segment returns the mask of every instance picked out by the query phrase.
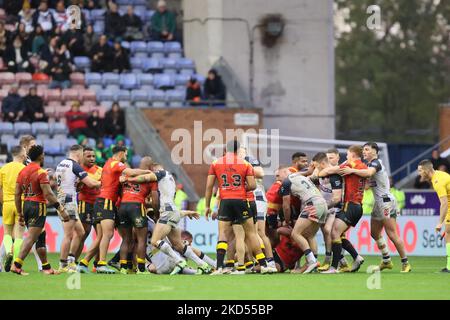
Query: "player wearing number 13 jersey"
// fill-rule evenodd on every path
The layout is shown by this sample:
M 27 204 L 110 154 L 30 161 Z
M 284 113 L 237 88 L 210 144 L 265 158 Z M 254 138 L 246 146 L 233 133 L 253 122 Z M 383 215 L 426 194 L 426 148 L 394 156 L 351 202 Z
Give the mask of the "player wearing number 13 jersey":
M 245 238 L 248 237 L 249 249 L 261 264 L 261 271 L 265 273 L 267 272 L 265 255 L 262 253 L 260 245 L 249 209 L 246 192 L 254 190 L 256 186 L 252 165 L 238 156 L 237 153 L 240 147 L 239 142 L 235 140 L 227 143 L 226 154 L 212 163 L 208 173 L 205 196 L 206 202 L 206 219 L 211 211 L 210 204 L 212 194 L 212 190 L 216 180 L 218 181 L 220 196 L 221 198 L 219 210 L 219 237 L 217 247 L 217 274 L 222 272 L 225 253 L 228 247 L 227 240 L 224 234 L 224 230 L 232 223 L 236 241 L 236 248 L 238 264 L 238 269 L 233 273 L 240 274 L 245 274 L 244 258 L 245 256 Z

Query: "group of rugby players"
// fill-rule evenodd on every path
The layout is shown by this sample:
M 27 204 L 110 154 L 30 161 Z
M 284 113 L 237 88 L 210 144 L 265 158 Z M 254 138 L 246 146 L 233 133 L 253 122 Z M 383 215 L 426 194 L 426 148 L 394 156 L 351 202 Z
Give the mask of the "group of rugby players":
M 352 146 L 348 149 L 346 161 L 339 165 L 339 152 L 335 149 L 317 153 L 309 164 L 306 154 L 294 153 L 291 166 L 280 166 L 276 172 L 276 180 L 266 194 L 262 181 L 265 173 L 257 159 L 250 158 L 236 139 L 227 143 L 225 155 L 212 163 L 208 173 L 205 197 L 207 218 L 219 219 L 217 262 L 191 246 L 192 236 L 187 232 L 183 232 L 178 225 L 183 217 L 199 219 L 198 212 L 178 209 L 174 202 L 176 186 L 173 176 L 148 156 L 142 158 L 139 168 L 133 169 L 126 165 L 127 151 L 125 147 L 116 146 L 111 157 L 102 168 L 95 164 L 95 154 L 92 148 L 75 145 L 70 148 L 68 157 L 58 164 L 55 174 L 57 189 L 55 196 L 49 184 L 48 171 L 42 168 L 44 157 L 44 147 L 37 145 L 32 135 L 21 139 L 21 145 L 12 149 L 13 161 L 2 168 L 0 172 L 3 201 L 3 218 L 6 234 L 12 241 L 3 241 L 6 255 L 4 269 L 20 275 L 26 275 L 22 267 L 26 257 L 33 248 L 40 268 L 47 274 L 79 272 L 88 274 L 90 261 L 94 260 L 94 272 L 108 274 L 119 273 L 218 274 L 274 273 L 289 270 L 294 273 L 310 273 L 314 271 L 325 273 L 357 272 L 364 260 L 345 236 L 347 229 L 356 226 L 362 215 L 362 198 L 366 182 L 374 190 L 375 202 L 371 219 L 371 234 L 383 256 L 378 270 L 393 269 L 386 242 L 381 233 L 383 228 L 397 249 L 402 261 L 401 273 L 411 271 L 402 241 L 396 233 L 397 204 L 390 191 L 388 175 L 378 155 L 379 149 L 375 143 L 367 143 L 363 146 Z M 48 206 L 54 207 L 62 220 L 64 232 L 60 253 L 60 264 L 58 270 L 53 270 L 47 260 L 44 228 Z M 116 227 L 122 239 L 120 250 L 112 260 L 106 262 L 107 252 Z M 318 264 L 316 234 L 320 228 L 325 239 L 326 255 L 324 263 Z M 81 260 L 81 253 L 92 228 L 97 235 Z M 218 184 L 217 208 L 210 207 L 216 180 Z M 345 250 L 353 257 L 353 263 L 349 266 L 344 256 Z M 197 271 L 187 266 L 186 259 L 192 260 L 197 266 Z M 22 241 L 23 227 L 28 227 L 28 237 Z M 300 259 L 304 255 L 307 263 L 300 265 Z
M 259 162 L 247 156 L 244 148 L 235 140 L 228 143 L 226 153 L 223 157 L 214 161 L 209 170 L 205 194 L 207 219 L 212 212 L 212 217 L 219 220 L 219 232 L 216 250 L 217 256 L 217 267 L 213 274 L 242 274 L 256 272 L 267 273 L 282 272 L 289 270 L 293 273 L 310 273 L 314 271 L 329 274 L 358 271 L 364 260 L 345 236 L 346 230 L 357 225 L 362 216 L 362 199 L 366 183 L 372 188 L 375 198 L 375 203 L 371 216 L 371 235 L 382 254 L 382 261 L 375 270 L 393 269 L 393 264 L 389 254 L 386 242 L 382 235 L 383 227 L 398 251 L 402 262 L 401 273 L 410 272 L 411 267 L 408 261 L 403 243 L 396 231 L 397 204 L 390 191 L 389 178 L 384 166 L 378 157 L 379 149 L 376 143 L 369 142 L 362 146 L 355 145 L 348 148 L 346 161 L 339 165 L 339 151 L 335 149 L 317 153 L 309 164 L 306 154 L 298 152 L 292 156 L 292 166 L 281 166 L 275 171 L 276 180 L 266 193 L 262 183 L 264 173 Z M 317 249 L 316 234 L 320 228 L 323 234 L 326 250 L 325 260 L 321 265 L 317 260 Z M 217 211 L 209 207 L 216 179 L 219 187 L 217 194 L 219 206 Z M 349 265 L 344 256 L 345 250 L 353 257 L 353 263 Z M 302 255 L 307 259 L 304 265 L 299 264 Z

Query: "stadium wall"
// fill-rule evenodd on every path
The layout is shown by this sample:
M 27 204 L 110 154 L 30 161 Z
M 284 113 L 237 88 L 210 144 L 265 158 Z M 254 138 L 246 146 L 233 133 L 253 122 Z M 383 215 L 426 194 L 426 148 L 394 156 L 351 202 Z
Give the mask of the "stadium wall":
M 439 117 L 440 125 L 440 141 L 450 136 L 450 104 L 445 104 L 447 105 L 441 105 L 440 110 L 440 119 Z M 450 146 L 450 141 L 441 146 L 441 151 L 447 150 Z
M 184 44 L 186 56 L 195 60 L 199 73 L 206 74 L 209 68 L 221 57 L 225 59 L 237 75 L 239 82 L 243 84 L 245 90 L 250 93 L 252 86 L 255 105 L 263 107 L 265 128 L 280 128 L 280 135 L 322 138 L 335 138 L 335 132 L 333 6 L 333 1 L 287 0 L 183 0 L 184 21 Z M 260 19 L 268 14 L 281 14 L 286 22 L 283 34 L 275 46 L 271 48 L 264 47 L 261 41 L 262 35 L 258 26 Z M 252 60 L 250 41 L 254 39 L 254 55 Z M 254 66 L 252 76 L 251 67 L 251 59 Z
M 232 130 L 241 129 L 242 131 L 251 130 L 256 130 L 262 127 L 262 115 L 260 109 L 218 108 L 171 108 L 169 109 L 147 109 L 143 110 L 148 119 L 159 133 L 161 138 L 166 144 L 169 150 L 173 151 L 175 147 L 181 143 L 185 143 L 188 147 L 190 163 L 183 164 L 183 167 L 191 179 L 195 187 L 197 193 L 201 198 L 204 194 L 207 174 L 209 165 L 194 157 L 202 157 L 204 148 L 210 144 L 221 144 L 227 141 L 210 141 L 204 134 L 207 129 L 217 129 L 223 136 L 226 140 L 227 129 Z M 238 125 L 246 122 L 245 115 L 253 115 L 253 119 L 259 120 L 250 125 Z

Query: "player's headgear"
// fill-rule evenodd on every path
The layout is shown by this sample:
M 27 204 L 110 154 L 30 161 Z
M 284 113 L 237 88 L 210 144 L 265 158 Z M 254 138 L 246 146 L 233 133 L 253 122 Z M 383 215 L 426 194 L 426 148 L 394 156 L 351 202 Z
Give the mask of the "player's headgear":
M 377 144 L 378 143 L 372 142 L 368 142 L 366 143 L 365 143 L 363 147 L 367 146 L 371 147 L 371 148 L 376 150 L 377 154 L 379 152 L 379 148 Z
M 31 161 L 36 161 L 44 152 L 44 151 L 43 147 L 39 145 L 36 145 L 31 147 L 28 153 L 28 155 Z

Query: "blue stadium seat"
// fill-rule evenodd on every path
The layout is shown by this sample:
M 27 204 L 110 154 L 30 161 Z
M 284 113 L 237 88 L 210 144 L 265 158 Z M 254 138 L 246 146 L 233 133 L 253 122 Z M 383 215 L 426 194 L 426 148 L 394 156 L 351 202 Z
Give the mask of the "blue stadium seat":
M 148 92 L 144 90 L 136 89 L 131 91 L 131 100 L 132 102 L 145 101 L 145 102 L 148 101 Z
M 139 52 L 146 52 L 147 50 L 147 43 L 143 41 L 132 41 L 131 44 L 130 48 L 132 53 Z
M 200 74 L 195 74 L 193 75 L 192 75 L 198 82 L 202 84 L 206 81 L 206 77 Z
M 177 65 L 179 69 L 190 69 L 194 70 L 195 69 L 195 65 L 193 61 L 190 59 L 186 58 L 182 58 L 177 60 Z
M 144 71 L 155 72 L 161 72 L 162 70 L 162 66 L 159 60 L 151 58 L 146 58 L 148 59 L 144 59 L 143 64 L 143 69 Z
M 26 122 L 16 122 L 14 125 L 14 132 L 16 136 L 18 136 L 24 134 L 31 134 L 31 132 L 32 132 L 30 123 Z
M 175 83 L 174 76 L 170 74 L 155 74 L 154 79 L 154 86 L 158 89 L 170 89 L 174 87 L 175 87 Z
M 58 134 L 54 134 L 53 137 L 53 139 L 61 141 L 63 141 L 67 139 L 67 134 L 59 133 Z
M 44 167 L 49 168 L 55 168 L 56 166 L 56 164 L 54 162 L 54 157 L 49 155 L 45 155 L 44 162 Z
M 89 90 L 93 90 L 97 95 L 102 89 L 103 91 L 103 89 L 102 85 L 96 84 L 92 84 L 88 86 Z
M 164 53 L 164 46 L 163 42 L 155 41 L 151 41 L 147 42 L 147 52 L 150 53 L 158 53 L 156 52 Z
M 93 21 L 102 20 L 106 19 L 105 18 L 106 9 L 95 9 L 91 11 L 91 17 Z
M 128 73 L 124 73 L 120 75 L 120 85 L 122 89 L 137 89 L 139 86 L 136 75 L 134 74 Z
M 51 131 L 53 135 L 58 134 L 63 134 L 67 135 L 68 131 L 68 129 L 65 123 L 60 122 L 56 122 L 51 125 Z
M 145 20 L 143 21 L 150 21 L 155 12 L 154 10 L 146 10 L 145 13 Z
M 154 90 L 155 88 L 154 89 L 153 85 L 145 84 L 143 85 L 141 85 L 140 88 L 142 90 L 146 90 L 144 91 L 150 92 Z
M 180 53 L 182 52 L 182 48 L 180 43 L 175 41 L 164 42 L 164 51 L 166 54 L 171 53 Z
M 1 134 L 0 143 L 3 144 L 7 144 L 9 140 L 14 140 L 15 138 L 13 134 Z
M 116 93 L 120 90 L 120 85 L 118 84 L 110 84 L 106 85 L 105 89 L 112 91 Z
M 149 95 L 152 102 L 152 106 L 155 107 L 165 107 L 166 105 L 166 99 L 165 92 L 162 90 L 153 90 Z
M 120 77 L 117 73 L 107 72 L 102 74 L 102 84 L 105 86 L 111 84 L 119 85 L 120 81 Z
M 49 126 L 47 122 L 35 122 L 31 124 L 32 135 L 44 134 L 50 134 L 50 130 Z
M 132 163 L 132 167 L 136 168 L 139 167 L 140 162 L 142 158 L 140 155 L 134 155 L 132 158 L 131 165 Z
M 185 97 L 185 93 L 184 91 L 174 90 L 169 90 L 167 91 L 166 92 L 166 98 L 169 106 L 172 107 L 181 107 L 184 105 Z
M 148 0 L 130 0 L 132 1 L 128 1 L 130 2 L 134 4 L 134 5 L 138 5 L 145 6 L 148 4 Z
M 106 137 L 104 138 L 103 139 L 103 140 L 105 148 L 109 148 L 113 143 L 114 145 L 114 140 L 110 138 Z
M 165 69 L 169 69 L 176 70 L 177 68 L 177 60 L 172 59 L 168 58 L 164 58 L 166 59 L 161 59 L 161 63 L 163 68 Z
M 15 138 L 13 139 L 11 139 L 6 142 L 7 146 L 7 149 L 9 153 L 14 146 L 18 146 L 19 144 L 19 139 Z
M 137 52 L 133 54 L 132 57 L 133 59 L 133 57 L 136 58 L 144 59 L 148 57 L 147 53 L 145 52 Z
M 179 74 L 175 75 L 175 85 L 179 86 L 184 85 L 182 86 L 186 86 L 187 82 L 189 81 L 191 77 L 190 75 L 182 74 Z
M 116 94 L 116 95 L 115 99 L 119 101 L 127 101 L 131 100 L 130 90 L 119 90 Z
M 118 100 L 118 102 L 121 108 L 128 108 L 132 106 L 131 101 L 127 100 Z
M 61 142 L 58 140 L 53 139 L 50 139 L 43 141 L 44 150 L 46 154 L 53 155 L 60 155 L 64 152 L 63 151 L 61 147 Z
M 130 42 L 126 41 L 122 41 L 121 44 L 122 47 L 129 50 L 130 48 Z
M 130 58 L 130 64 L 132 69 L 142 69 L 143 67 L 143 59 L 139 57 L 134 57 Z
M 86 69 L 90 68 L 91 64 L 89 57 L 81 56 L 78 56 L 74 57 L 74 62 L 77 69 L 85 71 Z
M 117 0 L 116 3 L 117 4 L 122 6 L 130 4 L 132 2 L 129 0 Z
M 97 100 L 101 102 L 102 101 L 114 101 L 115 99 L 115 93 L 108 89 L 104 89 L 97 93 Z
M 141 19 L 145 21 L 146 7 L 145 5 L 138 5 L 134 6 L 134 13 L 140 17 Z
M 137 77 L 140 85 L 153 85 L 153 78 L 154 78 L 153 74 L 143 73 L 142 74 L 138 74 Z
M 102 20 L 96 20 L 94 23 L 93 27 L 94 33 L 99 34 L 103 34 L 105 29 L 105 22 Z
M 48 139 L 50 139 L 50 133 L 46 134 L 41 133 L 36 135 L 36 139 L 42 141 Z
M 92 21 L 91 13 L 90 10 L 84 9 L 81 10 L 85 18 L 87 23 L 91 23 Z
M 14 128 L 12 123 L 0 122 L 0 133 L 1 135 L 8 134 L 14 134 Z
M 61 161 L 62 161 L 66 159 L 66 157 L 64 156 L 55 156 L 53 162 L 55 168 Z
M 60 145 L 62 152 L 67 152 L 72 145 L 78 144 L 77 140 L 73 138 L 68 138 L 60 142 Z
M 99 73 L 86 73 L 85 76 L 85 81 L 88 86 L 92 84 L 102 85 L 102 75 Z

